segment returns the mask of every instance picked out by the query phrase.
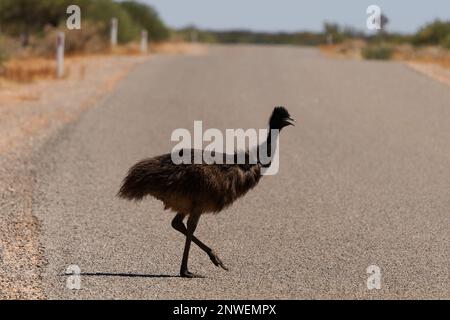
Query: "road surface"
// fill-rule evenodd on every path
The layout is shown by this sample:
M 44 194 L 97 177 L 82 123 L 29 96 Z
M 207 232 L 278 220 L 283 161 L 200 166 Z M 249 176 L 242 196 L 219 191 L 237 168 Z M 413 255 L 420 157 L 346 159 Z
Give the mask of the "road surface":
M 50 298 L 246 299 L 311 298 L 449 298 L 449 263 L 448 226 L 450 207 L 450 91 L 448 87 L 424 76 L 399 63 L 326 59 L 316 50 L 290 47 L 216 46 L 203 56 L 156 56 L 130 73 L 115 91 L 53 139 L 36 155 L 38 188 L 34 198 L 34 213 L 42 223 L 41 241 L 46 262 L 43 278 L 46 295 Z M 138 160 L 170 151 L 176 143 L 170 141 L 172 130 L 179 128 L 193 129 L 193 120 L 203 120 L 203 128 L 265 128 L 271 109 L 277 105 L 285 105 L 298 122 L 281 133 L 280 170 L 277 175 L 263 178 L 257 188 L 219 215 L 202 216 L 196 235 L 216 250 L 230 271 L 218 270 L 197 247 L 191 247 L 190 271 L 205 275 L 206 279 L 185 279 L 177 277 L 185 238 L 169 226 L 174 214 L 164 211 L 161 203 L 150 199 L 138 204 L 117 199 L 115 195 L 128 168 Z M 81 268 L 81 290 L 68 290 L 64 273 L 71 264 Z M 368 266 L 380 267 L 381 289 L 367 290 Z

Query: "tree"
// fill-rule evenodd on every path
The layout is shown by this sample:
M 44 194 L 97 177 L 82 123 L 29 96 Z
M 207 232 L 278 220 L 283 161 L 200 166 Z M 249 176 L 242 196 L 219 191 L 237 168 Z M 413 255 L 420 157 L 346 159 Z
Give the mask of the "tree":
M 140 3 L 133 1 L 124 1 L 119 3 L 122 8 L 125 9 L 135 23 L 139 24 L 140 27 L 147 30 L 151 39 L 157 41 L 164 40 L 168 38 L 169 32 L 167 28 L 159 17 L 156 11 L 151 7 L 145 4 Z
M 327 23 L 324 23 L 324 32 L 328 42 L 334 43 L 338 43 L 342 42 L 343 38 L 343 35 L 338 24 L 325 22 Z
M 41 31 L 45 25 L 50 25 L 57 26 L 64 17 L 66 8 L 69 2 L 68 0 L 0 0 L 0 20 L 2 25 L 2 29 L 11 34 L 16 35 L 20 35 L 23 47 L 29 45 L 29 33 Z
M 121 43 L 125 43 L 137 39 L 140 33 L 139 26 L 133 20 L 126 10 L 123 9 L 120 4 L 110 0 L 88 0 L 84 8 L 82 7 L 83 16 L 85 20 L 91 21 L 99 25 L 99 26 L 106 37 L 109 33 L 112 18 L 118 18 L 118 41 Z
M 23 46 L 28 46 L 30 34 L 42 34 L 43 30 L 46 25 L 57 27 L 65 22 L 68 17 L 66 11 L 68 6 L 75 3 L 81 8 L 83 21 L 87 21 L 91 22 L 98 27 L 104 37 L 106 38 L 110 29 L 111 20 L 114 16 L 119 22 L 119 29 L 118 38 L 119 42 L 124 43 L 139 38 L 141 29 L 147 29 L 151 37 L 155 40 L 162 40 L 168 37 L 169 33 L 168 30 L 158 16 L 155 10 L 149 6 L 132 1 L 127 1 L 123 2 L 107 0 L 0 0 L 0 22 L 2 31 L 13 36 L 21 36 Z
M 445 47 L 450 48 L 450 21 L 446 22 L 438 20 L 426 25 L 419 30 L 413 39 L 413 45 L 441 45 Z

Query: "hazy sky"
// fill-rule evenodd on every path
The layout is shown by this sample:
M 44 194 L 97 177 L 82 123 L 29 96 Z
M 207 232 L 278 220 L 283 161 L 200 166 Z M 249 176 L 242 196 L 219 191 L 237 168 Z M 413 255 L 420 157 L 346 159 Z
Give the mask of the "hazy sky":
M 271 31 L 322 30 L 323 22 L 328 21 L 350 26 L 363 30 L 366 25 L 366 8 L 373 3 L 381 7 L 383 13 L 388 16 L 390 22 L 386 28 L 391 31 L 408 32 L 416 31 L 420 26 L 437 18 L 444 20 L 450 20 L 450 0 L 339 0 L 222 0 L 141 0 L 154 6 L 167 24 L 173 27 L 181 27 L 192 24 L 202 28 L 219 29 L 231 29 L 242 28 L 260 31 Z

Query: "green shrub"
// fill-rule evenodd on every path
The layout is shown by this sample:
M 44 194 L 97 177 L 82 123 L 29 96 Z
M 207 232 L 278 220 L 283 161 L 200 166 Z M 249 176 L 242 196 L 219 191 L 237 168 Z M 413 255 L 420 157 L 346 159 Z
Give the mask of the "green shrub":
M 0 36 L 0 69 L 5 61 L 7 60 L 8 56 L 8 55 L 5 48 L 3 41 L 3 40 Z
M 124 1 L 119 3 L 121 7 L 125 10 L 132 19 L 134 23 L 138 24 L 140 28 L 148 31 L 149 37 L 151 40 L 156 41 L 166 40 L 169 36 L 169 31 L 162 21 L 159 17 L 156 11 L 151 7 L 145 4 L 140 3 L 133 1 Z
M 61 21 L 61 20 L 66 18 L 66 7 L 70 4 L 70 0 L 41 0 L 37 1 L 33 0 L 0 0 L 0 18 L 2 30 L 6 34 L 13 36 L 21 36 L 22 46 L 28 46 L 29 44 L 30 35 L 38 33 L 42 31 L 46 25 L 57 26 Z
M 330 23 L 326 22 L 324 25 L 324 33 L 327 37 L 330 36 L 334 44 L 341 43 L 343 42 L 344 38 L 344 34 L 343 34 L 339 25 L 334 23 Z
M 444 22 L 437 20 L 423 27 L 417 32 L 412 41 L 414 45 L 440 45 L 445 47 L 450 48 L 450 22 Z
M 167 38 L 169 34 L 168 30 L 158 16 L 155 10 L 146 4 L 142 4 L 132 1 L 121 2 L 109 0 L 0 0 L 0 17 L 2 32 L 8 35 L 16 37 L 21 36 L 23 45 L 28 46 L 31 38 L 38 36 L 42 38 L 46 37 L 46 31 L 65 25 L 67 17 L 66 8 L 71 4 L 75 4 L 81 7 L 82 21 L 82 26 L 81 33 L 86 25 L 90 26 L 94 25 L 98 28 L 99 36 L 108 41 L 112 17 L 118 18 L 118 39 L 119 43 L 125 43 L 139 39 L 142 29 L 147 29 L 152 39 L 157 40 L 162 40 Z
M 108 39 L 111 25 L 111 21 L 114 17 L 118 19 L 118 39 L 119 43 L 126 43 L 139 38 L 140 30 L 139 26 L 135 23 L 127 12 L 119 4 L 109 0 L 91 0 L 86 2 L 85 7 L 81 7 L 83 18 L 97 24 L 100 28 L 101 33 Z
M 186 41 L 191 41 L 191 31 L 195 31 L 199 42 L 234 44 L 239 43 L 264 44 L 275 44 L 298 45 L 316 46 L 325 42 L 324 34 L 311 32 L 295 32 L 291 33 L 285 32 L 274 33 L 258 32 L 247 30 L 216 31 L 210 30 L 199 30 L 194 27 L 189 27 L 182 29 L 176 31 L 176 36 Z
M 6 61 L 7 57 L 2 47 L 0 45 L 0 68 L 2 67 L 4 62 Z
M 75 53 L 79 52 L 90 53 L 97 53 L 102 52 L 109 48 L 109 39 L 105 37 L 102 37 L 101 28 L 100 24 L 93 22 L 87 21 L 83 23 L 83 27 L 79 30 L 67 30 L 65 33 L 66 40 L 65 43 L 65 49 L 67 53 Z
M 450 49 L 450 32 L 446 37 L 441 40 L 441 45 L 445 48 Z
M 65 35 L 65 51 L 67 54 L 80 53 L 96 53 L 107 52 L 110 47 L 108 38 L 104 34 L 103 26 L 89 21 L 84 21 L 80 30 L 68 30 L 63 26 L 55 28 L 51 27 L 47 27 L 41 36 L 36 41 L 32 40 L 31 43 L 32 52 L 40 56 L 50 57 L 54 56 L 56 48 L 56 42 L 58 31 L 64 31 Z
M 385 46 L 369 46 L 362 49 L 362 55 L 364 59 L 375 60 L 387 60 L 391 59 L 393 52 L 394 51 L 390 48 Z
M 140 38 L 141 30 L 146 29 L 149 33 L 149 37 L 156 41 L 167 39 L 169 34 L 168 30 L 158 16 L 155 10 L 151 7 L 145 4 L 132 1 L 117 2 L 110 0 L 83 0 L 80 6 L 82 10 L 83 17 L 89 21 L 96 24 L 103 31 L 104 37 L 108 38 L 111 24 L 111 18 L 118 18 L 118 39 L 119 43 L 127 43 Z

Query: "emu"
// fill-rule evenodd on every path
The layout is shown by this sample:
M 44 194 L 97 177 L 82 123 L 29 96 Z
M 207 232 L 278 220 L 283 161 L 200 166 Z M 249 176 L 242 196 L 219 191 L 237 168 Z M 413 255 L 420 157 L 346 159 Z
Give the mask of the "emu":
M 173 164 L 170 153 L 143 160 L 131 167 L 128 172 L 119 191 L 118 196 L 125 199 L 138 201 L 149 195 L 163 202 L 165 209 L 170 209 L 177 213 L 171 224 L 173 228 L 186 236 L 184 251 L 179 276 L 189 278 L 201 278 L 202 276 L 188 271 L 188 259 L 191 242 L 199 246 L 209 257 L 213 264 L 226 270 L 228 269 L 213 250 L 197 238 L 194 234 L 201 215 L 212 212 L 216 213 L 220 212 L 257 185 L 261 177 L 263 168 L 270 166 L 270 162 L 266 164 L 261 163 L 259 157 L 251 164 L 247 151 L 244 164 L 226 164 L 225 160 L 222 164 L 194 164 L 194 160 L 189 163 Z M 283 107 L 275 107 L 269 121 L 269 128 L 279 130 L 294 124 L 289 112 Z M 271 140 L 270 130 L 265 142 L 268 155 L 270 160 L 274 143 Z M 194 152 L 204 152 L 201 150 L 180 150 L 184 152 L 188 151 L 194 158 Z M 182 222 L 187 216 L 187 228 Z M 232 157 L 237 158 L 237 152 Z M 261 144 L 256 148 L 262 148 Z

